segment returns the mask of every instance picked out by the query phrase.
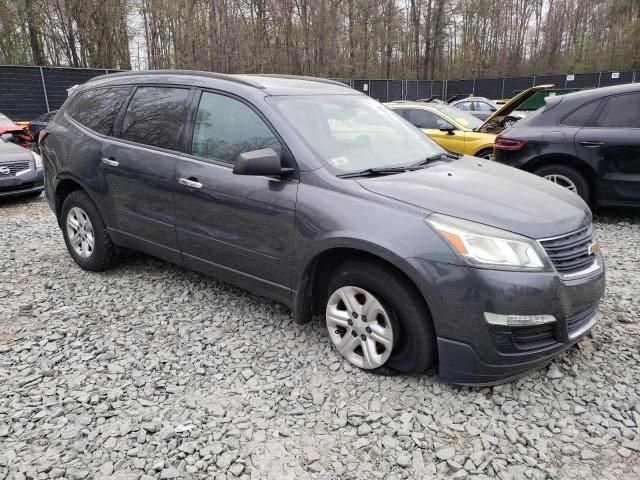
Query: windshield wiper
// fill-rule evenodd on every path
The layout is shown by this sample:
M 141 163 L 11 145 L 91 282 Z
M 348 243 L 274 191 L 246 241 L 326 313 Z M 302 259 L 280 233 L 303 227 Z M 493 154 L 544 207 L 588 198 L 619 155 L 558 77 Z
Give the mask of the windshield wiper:
M 385 167 L 368 168 L 364 170 L 346 173 L 337 175 L 338 178 L 350 178 L 363 176 L 384 175 L 388 175 L 406 172 L 418 169 L 422 167 L 418 165 L 409 165 L 407 166 Z
M 430 156 L 416 163 L 411 165 L 412 167 L 423 166 L 435 161 L 440 160 L 444 158 L 458 159 L 462 157 L 462 155 L 446 152 Z
M 363 176 L 384 175 L 388 175 L 417 170 L 434 161 L 442 159 L 443 157 L 448 158 L 457 159 L 461 158 L 461 155 L 445 152 L 430 156 L 420 161 L 413 164 L 390 167 L 381 167 L 371 168 L 359 171 L 336 175 L 339 178 L 350 178 Z

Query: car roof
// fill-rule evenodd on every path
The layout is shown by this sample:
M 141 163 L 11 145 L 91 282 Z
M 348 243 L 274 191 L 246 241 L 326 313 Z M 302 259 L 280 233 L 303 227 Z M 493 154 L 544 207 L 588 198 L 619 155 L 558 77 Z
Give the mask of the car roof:
M 589 89 L 566 94 L 556 97 L 561 98 L 565 101 L 572 100 L 589 100 L 611 95 L 628 93 L 639 92 L 640 90 L 640 83 L 631 83 L 612 86 Z
M 388 107 L 400 106 L 414 108 L 427 109 L 441 110 L 448 107 L 452 108 L 450 105 L 446 104 L 418 102 L 416 101 L 395 101 L 383 104 Z
M 200 71 L 178 70 L 151 70 L 149 71 L 132 71 L 103 75 L 95 78 L 82 85 L 79 89 L 122 84 L 141 83 L 185 84 L 206 88 L 220 88 L 221 84 L 227 84 L 233 86 L 235 90 L 240 89 L 262 90 L 268 95 L 299 95 L 322 94 L 344 94 L 363 95 L 340 82 L 328 79 L 304 76 L 259 74 L 224 74 Z
M 471 97 L 467 97 L 460 99 L 456 100 L 453 102 L 451 102 L 451 104 L 458 103 L 465 101 L 483 101 L 492 102 L 491 100 L 486 97 L 470 96 Z

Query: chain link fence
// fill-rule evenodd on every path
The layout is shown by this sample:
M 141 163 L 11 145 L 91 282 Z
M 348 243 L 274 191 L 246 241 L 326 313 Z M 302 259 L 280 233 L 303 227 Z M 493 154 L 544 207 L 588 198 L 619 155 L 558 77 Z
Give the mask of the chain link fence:
M 338 80 L 354 89 L 362 92 L 382 102 L 402 100 L 415 100 L 433 97 L 445 100 L 457 95 L 473 95 L 487 97 L 493 99 L 504 99 L 512 97 L 515 93 L 535 85 L 554 84 L 556 88 L 587 89 L 634 82 L 640 82 L 640 71 L 626 71 L 622 72 L 604 72 L 567 75 L 548 75 L 492 78 L 485 79 L 433 80 L 342 79 Z M 67 89 L 75 85 L 83 83 L 96 76 L 117 72 L 115 70 L 20 66 L 0 66 L 0 112 L 15 120 L 31 120 L 46 112 L 59 108 L 67 97 Z

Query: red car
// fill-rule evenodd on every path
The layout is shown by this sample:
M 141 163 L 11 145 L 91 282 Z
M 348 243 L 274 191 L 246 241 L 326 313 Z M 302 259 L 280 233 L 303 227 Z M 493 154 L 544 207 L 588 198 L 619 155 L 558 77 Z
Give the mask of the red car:
M 0 113 L 0 135 L 11 134 L 12 138 L 8 140 L 25 148 L 28 148 L 34 142 L 34 138 L 29 132 L 26 127 L 21 126 L 12 121 L 10 118 L 5 115 Z

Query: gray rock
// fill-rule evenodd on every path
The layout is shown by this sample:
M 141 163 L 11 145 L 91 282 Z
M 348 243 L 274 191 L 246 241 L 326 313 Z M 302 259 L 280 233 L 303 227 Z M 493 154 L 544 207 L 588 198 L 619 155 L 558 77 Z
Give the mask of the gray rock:
M 437 458 L 443 461 L 446 461 L 452 459 L 455 455 L 456 453 L 455 448 L 451 447 L 447 447 L 437 451 L 436 454 Z

